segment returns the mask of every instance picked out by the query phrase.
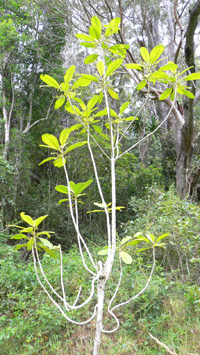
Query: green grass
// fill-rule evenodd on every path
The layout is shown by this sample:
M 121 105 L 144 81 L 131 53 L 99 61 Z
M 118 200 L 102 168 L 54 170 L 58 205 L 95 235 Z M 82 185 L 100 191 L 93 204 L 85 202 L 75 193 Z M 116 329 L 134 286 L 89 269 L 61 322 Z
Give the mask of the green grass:
M 0 354 L 5 355 L 56 355 L 88 355 L 92 354 L 93 341 L 95 329 L 95 324 L 76 327 L 65 320 L 54 307 L 38 284 L 35 276 L 32 262 L 24 263 L 20 258 L 20 254 L 7 245 L 1 245 L 0 258 L 0 296 L 1 300 L 0 313 Z M 162 355 L 167 354 L 166 350 L 158 345 L 149 337 L 149 332 L 170 347 L 175 349 L 178 355 L 200 354 L 200 313 L 199 309 L 200 303 L 200 290 L 198 286 L 187 282 L 184 283 L 171 275 L 166 274 L 162 268 L 157 266 L 154 277 L 148 290 L 132 304 L 118 310 L 121 327 L 116 333 L 109 335 L 104 334 L 102 340 L 101 355 L 131 354 L 136 355 Z M 81 265 L 80 257 L 75 247 L 69 253 L 64 255 L 65 273 L 65 280 L 68 290 L 69 300 L 72 304 L 80 285 L 83 283 L 83 297 L 89 293 L 89 282 Z M 139 291 L 147 278 L 149 273 L 149 264 L 144 265 L 141 259 L 135 259 L 133 265 L 125 267 L 122 285 L 123 290 L 119 292 L 117 301 L 124 300 Z M 59 260 L 54 260 L 46 256 L 43 260 L 43 264 L 49 279 L 59 292 Z M 117 264 L 114 275 L 109 282 L 106 300 L 108 299 L 117 282 Z M 90 307 L 85 307 L 83 312 L 78 312 L 76 319 L 86 318 L 91 312 Z M 110 320 L 105 317 L 105 324 L 110 325 Z

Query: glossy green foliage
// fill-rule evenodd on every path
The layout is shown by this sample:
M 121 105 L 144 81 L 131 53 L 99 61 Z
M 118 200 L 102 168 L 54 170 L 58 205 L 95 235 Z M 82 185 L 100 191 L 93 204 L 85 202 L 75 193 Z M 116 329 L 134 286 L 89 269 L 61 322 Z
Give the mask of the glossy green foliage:
M 56 191 L 67 195 L 67 197 L 70 193 L 72 199 L 74 202 L 83 203 L 80 199 L 80 197 L 85 195 L 85 192 L 84 194 L 82 193 L 92 182 L 92 180 L 89 180 L 83 183 L 78 183 L 76 184 L 72 181 L 69 182 L 70 190 L 68 190 L 68 187 L 63 185 L 58 185 L 55 187 Z M 59 201 L 59 204 L 63 202 L 70 200 L 67 198 L 68 199 L 63 199 Z
M 22 220 L 30 226 L 32 226 L 26 228 L 15 225 L 10 226 L 13 227 L 20 229 L 20 233 L 14 235 L 9 239 L 21 240 L 25 239 L 26 241 L 25 243 L 16 245 L 16 250 L 18 250 L 24 247 L 26 247 L 29 251 L 35 248 L 36 248 L 40 251 L 42 250 L 44 251 L 49 255 L 55 258 L 56 256 L 56 252 L 52 249 L 56 249 L 51 242 L 47 239 L 40 237 L 44 235 L 50 238 L 52 232 L 46 231 L 38 232 L 38 227 L 42 222 L 42 221 L 48 217 L 47 215 L 43 216 L 40 217 L 35 220 L 32 219 L 31 216 L 27 215 L 23 212 L 22 211 L 20 215 Z

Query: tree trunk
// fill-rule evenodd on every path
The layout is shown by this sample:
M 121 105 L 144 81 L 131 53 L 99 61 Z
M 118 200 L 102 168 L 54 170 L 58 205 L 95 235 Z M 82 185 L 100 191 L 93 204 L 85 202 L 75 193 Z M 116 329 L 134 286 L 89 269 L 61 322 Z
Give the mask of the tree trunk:
M 189 191 L 189 187 L 190 183 L 187 181 L 187 177 L 188 169 L 190 168 L 192 159 L 192 153 L 193 149 L 192 145 L 193 141 L 193 133 L 194 117 L 193 106 L 194 100 L 189 98 L 185 97 L 183 106 L 184 112 L 184 118 L 185 122 L 180 132 L 181 138 L 179 142 L 176 142 L 179 144 L 177 157 L 176 170 L 176 183 L 177 191 L 183 198 Z M 194 54 L 195 50 L 194 41 L 194 36 L 198 23 L 198 17 L 200 13 L 200 0 L 198 0 L 193 8 L 190 12 L 189 23 L 186 31 L 185 58 L 186 63 L 189 67 L 193 66 L 190 70 L 191 73 L 195 72 L 195 65 Z M 191 91 L 195 96 L 195 87 L 193 82 L 188 82 L 187 86 L 191 87 Z
M 102 277 L 99 279 L 98 290 L 98 299 L 97 312 L 96 329 L 95 338 L 94 342 L 93 355 L 99 355 L 99 351 L 101 342 L 102 329 L 103 315 L 104 297 L 106 280 L 106 279 Z

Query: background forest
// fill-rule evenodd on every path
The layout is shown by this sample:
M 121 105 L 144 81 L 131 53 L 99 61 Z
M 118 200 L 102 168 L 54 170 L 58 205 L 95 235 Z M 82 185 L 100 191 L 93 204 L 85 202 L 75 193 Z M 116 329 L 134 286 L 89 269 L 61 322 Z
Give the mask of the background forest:
M 40 146 L 42 133 L 58 135 L 62 129 L 72 126 L 75 122 L 74 116 L 63 109 L 55 110 L 51 91 L 41 87 L 40 74 L 49 74 L 60 82 L 67 69 L 73 64 L 79 73 L 89 70 L 83 63 L 85 57 L 90 54 L 89 48 L 80 46 L 75 34 L 87 32 L 92 16 L 96 15 L 105 23 L 116 17 L 121 17 L 121 31 L 114 35 L 113 44 L 130 44 L 126 59 L 127 64 L 140 61 L 140 47 L 146 47 L 150 52 L 158 43 L 165 46 L 164 56 L 178 64 L 181 71 L 193 65 L 191 72 L 200 72 L 200 32 L 198 22 L 200 11 L 200 0 L 103 0 L 99 1 L 81 0 L 0 0 L 0 209 L 0 295 L 1 299 L 0 314 L 0 355 L 51 354 L 91 354 L 94 325 L 77 328 L 67 323 L 47 299 L 37 282 L 31 256 L 27 250 L 16 251 L 10 238 L 15 232 L 11 225 L 20 223 L 20 211 L 35 217 L 48 214 L 48 219 L 43 222 L 44 229 L 52 231 L 51 242 L 62 245 L 65 269 L 71 299 L 83 281 L 86 291 L 89 281 L 80 265 L 80 257 L 77 250 L 76 235 L 66 204 L 59 205 L 60 194 L 55 190 L 55 185 L 64 183 L 64 173 L 49 162 L 39 167 L 40 162 L 47 157 Z M 185 96 L 178 97 L 175 106 L 168 119 L 153 135 L 148 135 L 155 130 L 166 116 L 170 108 L 170 98 L 159 101 L 156 92 L 152 91 L 146 108 L 133 124 L 130 132 L 122 142 L 123 148 L 133 145 L 144 137 L 149 136 L 117 163 L 117 201 L 126 208 L 118 213 L 118 239 L 139 232 L 156 234 L 169 233 L 165 249 L 158 252 L 156 268 L 152 282 L 146 292 L 132 304 L 124 307 L 118 314 L 121 325 L 120 330 L 112 335 L 104 335 L 101 354 L 129 354 L 142 355 L 171 353 L 175 355 L 200 354 L 200 256 L 199 252 L 200 234 L 200 94 L 199 81 L 195 81 L 192 91 L 195 96 L 194 100 Z M 89 188 L 80 211 L 80 224 L 90 246 L 96 254 L 104 243 L 106 228 L 103 214 L 87 214 L 84 209 L 93 210 L 93 202 L 98 200 L 98 187 L 93 183 Z M 123 290 L 118 295 L 119 300 L 139 291 L 149 272 L 149 252 L 135 253 L 133 264 L 125 266 Z M 120 100 L 113 100 L 113 105 L 117 110 L 125 100 L 130 102 L 129 116 L 134 116 L 145 100 L 146 90 L 137 91 L 138 78 L 136 71 L 126 70 L 117 84 Z M 70 179 L 76 182 L 94 179 L 93 169 L 86 147 L 81 147 L 81 155 L 75 150 L 69 157 Z M 95 156 L 104 194 L 110 196 L 110 169 L 104 157 L 95 149 Z M 58 261 L 44 255 L 43 265 L 52 283 L 58 285 Z M 91 95 L 89 87 L 82 87 L 80 96 L 83 101 Z M 111 291 L 116 282 L 115 273 L 108 283 Z M 165 344 L 167 348 L 156 343 L 149 333 Z M 162 90 L 162 84 L 155 89 Z

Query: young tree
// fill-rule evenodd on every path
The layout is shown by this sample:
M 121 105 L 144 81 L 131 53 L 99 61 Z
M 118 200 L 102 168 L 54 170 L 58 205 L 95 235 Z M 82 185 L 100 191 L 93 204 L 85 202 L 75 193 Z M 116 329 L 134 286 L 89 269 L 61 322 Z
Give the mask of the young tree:
M 95 334 L 93 355 L 98 355 L 100 346 L 102 332 L 109 333 L 116 331 L 119 326 L 119 320 L 114 310 L 136 299 L 148 286 L 152 277 L 155 265 L 155 248 L 164 246 L 163 239 L 169 234 L 164 234 L 156 238 L 151 233 L 144 236 L 137 232 L 134 236 L 126 236 L 118 243 L 116 231 L 117 211 L 123 210 L 123 206 L 118 206 L 116 199 L 116 162 L 123 156 L 142 141 L 157 131 L 168 118 L 174 107 L 177 94 L 184 94 L 193 98 L 187 86 L 187 80 L 195 80 L 200 78 L 200 74 L 183 75 L 187 69 L 180 73 L 176 64 L 172 62 L 159 67 L 160 57 L 164 50 L 164 45 L 158 45 L 149 53 L 145 47 L 141 47 L 140 52 L 142 59 L 140 63 L 123 64 L 129 46 L 124 44 L 112 45 L 112 36 L 120 31 L 120 18 L 114 18 L 103 28 L 99 18 L 95 16 L 90 21 L 89 34 L 78 34 L 75 36 L 81 40 L 81 46 L 92 49 L 92 53 L 85 58 L 85 64 L 96 63 L 92 74 L 78 74 L 78 79 L 76 80 L 74 64 L 68 69 L 61 84 L 49 75 L 41 74 L 41 79 L 48 87 L 52 87 L 56 92 L 55 110 L 65 105 L 65 109 L 76 118 L 77 124 L 65 129 L 60 133 L 59 140 L 52 134 L 47 134 L 42 135 L 43 146 L 53 153 L 40 163 L 41 164 L 52 161 L 55 167 L 64 169 L 67 185 L 57 185 L 55 189 L 67 196 L 60 203 L 67 201 L 77 237 L 77 241 L 83 265 L 91 277 L 91 289 L 89 297 L 83 301 L 80 290 L 73 305 L 69 303 L 65 294 L 61 248 L 59 247 L 61 266 L 61 295 L 52 287 L 45 274 L 39 256 L 39 251 L 43 250 L 54 257 L 55 251 L 53 245 L 43 235 L 50 237 L 50 231 L 37 232 L 38 226 L 47 216 L 42 216 L 34 220 L 22 211 L 21 218 L 30 226 L 26 228 L 20 227 L 21 231 L 11 238 L 16 239 L 26 239 L 25 243 L 17 246 L 18 249 L 25 246 L 32 251 L 36 275 L 41 286 L 54 304 L 67 320 L 75 324 L 86 324 L 96 317 L 96 334 Z M 106 261 L 98 260 L 92 255 L 80 230 L 79 221 L 79 204 L 86 188 L 91 184 L 92 180 L 76 183 L 70 180 L 68 165 L 68 156 L 74 150 L 87 145 L 94 170 L 95 179 L 98 187 L 100 201 L 94 203 L 97 208 L 87 213 L 104 213 L 107 227 L 107 244 L 98 254 L 106 257 Z M 160 96 L 160 100 L 170 97 L 171 107 L 163 122 L 150 133 L 124 151 L 121 143 L 125 138 L 132 124 L 143 110 L 149 99 L 150 85 L 158 82 L 168 86 Z M 129 300 L 125 300 L 118 304 L 113 305 L 122 280 L 123 268 L 123 262 L 130 265 L 133 261 L 128 249 L 141 243 L 146 244 L 137 251 L 151 249 L 153 258 L 151 271 L 146 284 L 140 292 Z M 124 102 L 117 113 L 113 108 L 115 100 L 119 100 L 117 85 L 119 75 L 126 73 L 125 69 L 137 70 L 140 80 L 136 90 L 147 88 L 146 96 L 143 104 L 135 117 L 128 115 L 130 102 Z M 110 164 L 110 170 L 111 200 L 106 202 L 95 160 L 92 141 L 100 153 L 104 155 Z M 105 329 L 103 323 L 103 314 L 105 310 L 105 292 L 107 283 L 113 270 L 113 265 L 117 259 L 120 267 L 119 279 L 107 308 L 107 312 L 114 322 L 111 329 Z M 79 310 L 94 299 L 96 288 L 97 299 L 90 318 L 82 322 L 76 321 L 70 317 L 70 310 Z M 79 96 L 80 88 L 92 85 L 91 91 L 95 93 L 86 104 Z M 79 129 L 82 133 L 85 140 L 76 142 L 70 145 L 70 138 Z M 98 105 L 105 107 L 99 110 Z M 104 144 L 98 138 L 103 138 Z

